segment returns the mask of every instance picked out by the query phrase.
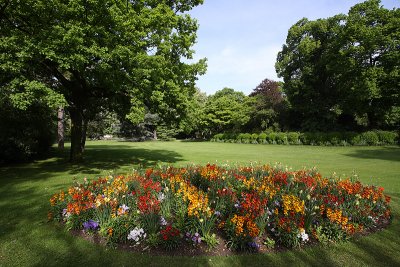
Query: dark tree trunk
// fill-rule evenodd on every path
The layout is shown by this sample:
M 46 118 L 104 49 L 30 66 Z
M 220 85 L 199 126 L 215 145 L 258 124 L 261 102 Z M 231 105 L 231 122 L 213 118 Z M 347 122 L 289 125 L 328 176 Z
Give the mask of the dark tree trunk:
M 82 153 L 84 152 L 86 140 L 86 136 L 88 124 L 88 119 L 84 117 L 83 120 L 83 127 L 82 134 L 81 143 L 82 149 Z
M 64 149 L 64 113 L 65 115 L 64 109 L 63 107 L 59 107 L 58 112 L 58 147 L 61 151 L 62 150 Z
M 83 111 L 75 108 L 71 108 L 69 111 L 71 119 L 71 143 L 70 158 L 70 162 L 81 162 L 83 159 L 84 146 L 85 146 L 84 138 L 86 137 L 85 127 L 86 127 L 84 120 Z

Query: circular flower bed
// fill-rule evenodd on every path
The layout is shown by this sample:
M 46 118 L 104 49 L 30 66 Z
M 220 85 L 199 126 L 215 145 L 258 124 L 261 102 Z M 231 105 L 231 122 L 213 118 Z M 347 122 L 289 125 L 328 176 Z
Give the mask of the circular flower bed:
M 325 243 L 345 240 L 358 233 L 365 233 L 386 225 L 390 220 L 391 214 L 389 205 L 390 197 L 384 194 L 381 187 L 363 185 L 358 181 L 352 179 L 324 178 L 314 170 L 289 171 L 281 167 L 259 166 L 232 168 L 207 164 L 203 166 L 195 166 L 184 168 L 168 167 L 135 171 L 132 175 L 100 178 L 91 182 L 85 179 L 82 183 L 77 183 L 64 192 L 54 194 L 50 200 L 49 220 L 64 222 L 67 230 L 79 230 L 85 234 L 94 234 L 108 244 L 129 247 L 134 250 L 155 250 L 170 251 L 179 247 L 184 252 L 188 247 L 192 251 L 205 252 L 219 248 L 230 251 L 239 250 L 264 251 L 284 247 L 288 248 L 304 246 L 308 243 Z

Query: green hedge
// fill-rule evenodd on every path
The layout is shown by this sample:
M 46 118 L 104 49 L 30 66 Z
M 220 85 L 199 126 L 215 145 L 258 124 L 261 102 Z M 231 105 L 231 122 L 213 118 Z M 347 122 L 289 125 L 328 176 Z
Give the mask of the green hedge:
M 210 141 L 221 142 L 263 144 L 308 145 L 336 146 L 361 145 L 375 146 L 382 145 L 394 145 L 399 143 L 399 138 L 398 133 L 389 131 L 374 130 L 360 133 L 352 132 L 306 132 L 302 133 L 298 132 L 270 132 L 257 134 L 243 133 L 236 134 L 232 133 L 222 133 L 214 135 L 215 136 Z

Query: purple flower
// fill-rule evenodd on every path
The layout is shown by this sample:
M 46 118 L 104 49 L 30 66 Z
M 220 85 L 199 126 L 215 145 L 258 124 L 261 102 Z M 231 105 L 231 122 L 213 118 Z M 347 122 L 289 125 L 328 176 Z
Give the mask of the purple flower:
M 249 242 L 248 244 L 250 248 L 258 249 L 260 246 L 259 244 L 253 241 L 254 242 Z
M 83 223 L 84 230 L 97 230 L 99 227 L 99 223 L 95 221 L 91 220 L 89 220 Z
M 219 217 L 221 214 L 221 212 L 219 211 L 215 211 L 215 215 Z
M 200 234 L 196 232 L 195 234 L 191 235 L 191 233 L 187 232 L 186 235 L 186 239 L 187 241 L 191 240 L 195 245 L 198 244 L 200 244 L 202 239 L 201 238 Z
M 196 232 L 193 236 L 192 239 L 193 242 L 196 243 L 201 243 L 201 238 L 200 234 Z

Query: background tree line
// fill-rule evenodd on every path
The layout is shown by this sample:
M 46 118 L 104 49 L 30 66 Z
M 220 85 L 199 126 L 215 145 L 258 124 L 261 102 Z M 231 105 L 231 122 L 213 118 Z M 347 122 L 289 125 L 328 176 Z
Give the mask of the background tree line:
M 0 7 L 0 49 L 2 57 L 0 63 L 0 110 L 2 160 L 12 158 L 11 153 L 17 151 L 28 158 L 51 144 L 55 135 L 56 109 L 64 105 L 66 112 L 66 134 L 71 141 L 71 160 L 78 161 L 82 158 L 86 138 L 98 139 L 107 134 L 137 140 L 183 138 L 207 139 L 218 133 L 258 133 L 267 131 L 300 131 L 304 132 L 329 131 L 364 131 L 373 129 L 400 130 L 400 9 L 389 10 L 382 7 L 379 0 L 369 0 L 352 7 L 348 13 L 313 21 L 301 19 L 289 29 L 286 42 L 277 56 L 276 70 L 283 83 L 265 79 L 248 95 L 226 87 L 210 96 L 195 88 L 196 76 L 205 72 L 205 61 L 189 64 L 183 63 L 181 59 L 193 57 L 191 48 L 196 38 L 197 22 L 184 13 L 203 1 L 103 1 L 101 5 L 78 1 L 55 1 L 53 6 L 44 1 L 21 1 L 7 0 Z

